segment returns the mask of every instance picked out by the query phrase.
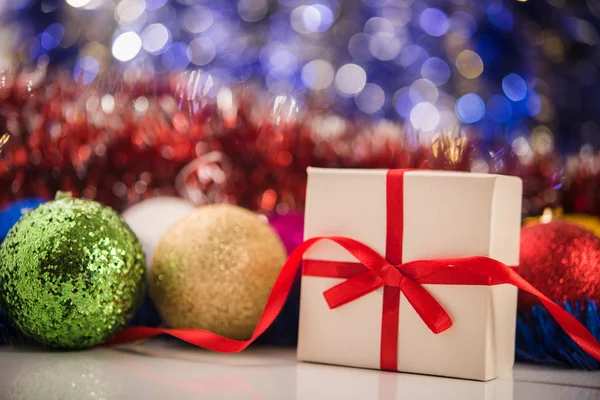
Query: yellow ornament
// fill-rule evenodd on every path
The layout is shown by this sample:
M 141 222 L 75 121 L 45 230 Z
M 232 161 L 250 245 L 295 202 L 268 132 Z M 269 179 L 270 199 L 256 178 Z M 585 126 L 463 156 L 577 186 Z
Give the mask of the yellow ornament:
M 593 232 L 600 237 L 600 219 L 596 217 L 588 215 L 582 214 L 567 214 L 561 218 L 565 220 L 573 223 L 589 230 Z
M 154 254 L 150 271 L 150 293 L 165 323 L 174 328 L 201 328 L 233 339 L 244 340 L 250 337 L 260 317 L 274 283 L 286 259 L 286 252 L 279 238 L 269 225 L 254 213 L 238 207 L 229 205 L 209 205 L 197 209 L 172 226 L 159 241 Z
M 553 210 L 546 208 L 540 217 L 532 217 L 525 219 L 523 226 L 528 226 L 540 223 L 547 223 L 554 220 L 564 220 L 594 232 L 600 238 L 600 218 L 594 216 L 583 214 L 563 214 L 562 209 L 560 208 Z

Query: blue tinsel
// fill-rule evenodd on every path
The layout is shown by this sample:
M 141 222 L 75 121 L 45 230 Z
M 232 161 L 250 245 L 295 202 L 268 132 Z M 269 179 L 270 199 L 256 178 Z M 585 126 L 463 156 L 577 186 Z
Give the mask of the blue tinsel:
M 584 352 L 562 329 L 543 306 L 537 305 L 530 310 L 519 312 L 517 319 L 516 356 L 518 360 L 542 364 L 571 367 L 585 369 L 600 369 L 600 363 Z M 563 308 L 567 311 L 586 327 L 596 339 L 600 340 L 600 315 L 597 303 L 591 300 L 583 302 L 563 302 Z

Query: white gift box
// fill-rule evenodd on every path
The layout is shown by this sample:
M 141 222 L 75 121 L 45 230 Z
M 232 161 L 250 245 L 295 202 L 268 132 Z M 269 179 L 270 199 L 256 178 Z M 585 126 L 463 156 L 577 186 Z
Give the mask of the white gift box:
M 520 178 L 485 174 L 414 170 L 405 172 L 403 180 L 403 223 L 402 262 L 431 259 L 487 256 L 510 266 L 518 266 L 521 213 L 522 183 Z M 424 288 L 439 302 L 452 319 L 452 327 L 437 335 L 431 332 L 402 294 L 400 300 L 397 365 L 398 371 L 489 381 L 510 370 L 514 362 L 517 289 L 507 284 L 491 286 L 423 284 Z M 306 361 L 379 369 L 383 294 L 382 288 L 335 309 L 330 309 L 323 295 L 324 291 L 344 281 L 340 278 L 302 276 L 298 359 Z M 318 169 L 309 167 L 305 217 L 305 239 L 320 236 L 344 236 L 360 241 L 382 255 L 386 255 L 387 215 L 387 198 L 395 193 L 387 193 L 387 170 Z M 323 241 L 314 245 L 305 255 L 304 259 L 340 262 L 356 262 L 353 256 L 334 243 Z

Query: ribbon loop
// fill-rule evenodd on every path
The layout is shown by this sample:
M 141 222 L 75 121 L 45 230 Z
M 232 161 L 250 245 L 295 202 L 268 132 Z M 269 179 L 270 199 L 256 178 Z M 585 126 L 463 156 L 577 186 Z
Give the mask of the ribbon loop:
M 452 326 L 452 321 L 450 317 L 444 309 L 434 297 L 419 283 L 405 276 L 400 287 L 401 291 L 423 321 L 434 334 L 438 334 L 448 329 Z

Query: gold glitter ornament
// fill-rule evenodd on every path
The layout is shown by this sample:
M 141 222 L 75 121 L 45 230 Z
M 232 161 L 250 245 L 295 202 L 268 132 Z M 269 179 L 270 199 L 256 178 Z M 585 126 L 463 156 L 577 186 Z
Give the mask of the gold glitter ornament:
M 261 315 L 273 285 L 286 259 L 286 252 L 279 238 L 267 223 L 250 211 L 232 205 L 209 205 L 197 209 L 172 226 L 160 240 L 155 251 L 150 270 L 150 293 L 165 323 L 174 328 L 195 328 L 204 329 L 233 339 L 244 340 L 250 337 Z

